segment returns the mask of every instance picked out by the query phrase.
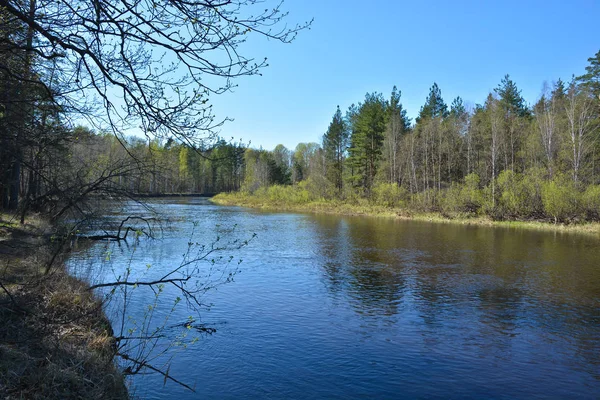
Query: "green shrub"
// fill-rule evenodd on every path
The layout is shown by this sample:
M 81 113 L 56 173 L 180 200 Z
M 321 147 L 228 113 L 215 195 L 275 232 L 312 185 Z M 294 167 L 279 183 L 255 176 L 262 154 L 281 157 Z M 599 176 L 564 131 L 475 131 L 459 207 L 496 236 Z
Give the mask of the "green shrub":
M 411 207 L 416 210 L 421 211 L 437 211 L 439 207 L 438 206 L 438 194 L 436 190 L 430 188 L 421 192 L 415 193 L 411 196 Z
M 406 207 L 406 201 L 408 197 L 408 193 L 406 189 L 394 183 L 377 183 L 372 190 L 373 199 L 376 205 L 387 207 L 397 207 L 402 208 Z
M 460 212 L 462 203 L 461 198 L 461 189 L 462 185 L 456 183 L 452 183 L 452 185 L 448 189 L 444 190 L 443 195 L 440 201 L 440 206 L 443 212 L 447 213 L 452 212 Z
M 301 190 L 305 191 L 308 195 L 309 201 L 313 201 L 325 199 L 326 200 L 332 199 L 336 196 L 337 190 L 334 184 L 325 177 L 324 176 L 315 174 L 307 179 L 299 183 L 298 186 Z
M 443 196 L 440 200 L 440 205 L 443 212 L 462 212 L 475 214 L 479 212 L 483 203 L 483 194 L 479 187 L 480 180 L 478 175 L 473 173 L 466 176 L 464 184 L 457 184 L 453 183 L 451 187 L 445 190 Z
M 587 219 L 592 220 L 600 220 L 600 185 L 589 185 L 585 191 L 582 196 L 582 207 Z
M 567 177 L 557 175 L 551 181 L 542 183 L 542 199 L 545 213 L 554 218 L 555 222 L 560 221 L 565 221 L 578 215 L 580 211 L 580 195 L 573 181 Z
M 267 192 L 267 197 L 270 202 L 280 202 L 287 203 L 294 202 L 294 188 L 290 186 L 277 185 L 273 185 L 268 187 Z
M 505 170 L 500 173 L 496 180 L 496 206 L 494 212 L 497 216 L 510 219 L 519 218 L 539 217 L 543 211 L 542 196 L 542 188 L 540 183 L 543 179 L 538 170 L 532 170 L 525 174 L 519 174 L 509 170 Z

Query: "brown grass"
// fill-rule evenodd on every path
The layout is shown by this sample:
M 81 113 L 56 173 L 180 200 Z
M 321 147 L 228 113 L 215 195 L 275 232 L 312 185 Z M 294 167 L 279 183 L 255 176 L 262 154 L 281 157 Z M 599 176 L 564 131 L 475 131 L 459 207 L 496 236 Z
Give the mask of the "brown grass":
M 43 275 L 44 267 L 50 255 L 50 245 L 46 244 L 46 230 L 41 222 L 19 227 L 12 225 L 2 216 L 0 227 L 0 284 L 0 339 L 0 399 L 128 399 L 123 377 L 114 364 L 115 344 L 110 324 L 103 312 L 102 303 L 87 290 L 86 284 L 68 275 L 61 263 L 57 264 L 48 275 Z

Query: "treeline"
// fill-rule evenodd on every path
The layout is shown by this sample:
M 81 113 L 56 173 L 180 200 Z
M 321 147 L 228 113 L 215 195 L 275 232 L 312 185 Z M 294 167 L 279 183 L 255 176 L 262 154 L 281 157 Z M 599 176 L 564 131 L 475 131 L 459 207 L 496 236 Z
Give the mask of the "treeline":
M 387 99 L 382 93 L 368 93 L 362 101 L 352 105 L 344 112 L 338 107 L 320 143 L 299 143 L 293 151 L 279 144 L 274 150 L 248 149 L 241 144 L 215 140 L 193 141 L 185 137 L 156 132 L 144 138 L 125 138 L 113 131 L 109 134 L 97 133 L 82 127 L 72 128 L 76 119 L 97 117 L 92 103 L 73 99 L 70 85 L 81 85 L 75 75 L 65 76 L 61 58 L 44 58 L 34 51 L 35 33 L 30 26 L 0 10 L 0 166 L 0 197 L 2 209 L 19 211 L 23 220 L 28 210 L 42 211 L 58 218 L 72 211 L 85 215 L 85 200 L 94 197 L 131 197 L 138 194 L 211 193 L 240 190 L 247 193 L 304 202 L 317 200 L 368 201 L 381 205 L 431 211 L 485 214 L 497 219 L 598 220 L 600 202 L 600 52 L 590 59 L 585 74 L 566 83 L 561 80 L 545 86 L 537 101 L 529 106 L 514 81 L 507 74 L 482 103 L 468 109 L 459 96 L 447 104 L 435 83 L 414 122 L 408 117 L 401 100 L 401 93 L 395 86 Z
M 495 219 L 552 219 L 556 221 L 599 220 L 600 207 L 600 51 L 589 62 L 586 73 L 566 83 L 561 80 L 545 86 L 534 105 L 528 105 L 514 81 L 507 74 L 482 103 L 468 110 L 460 96 L 447 105 L 438 86 L 434 84 L 414 123 L 409 119 L 401 101 L 401 92 L 395 87 L 387 100 L 381 93 L 368 93 L 362 102 L 351 105 L 344 115 L 338 106 L 321 143 L 300 143 L 293 152 L 280 145 L 272 152 L 247 150 L 242 190 L 272 201 L 303 202 L 321 200 L 341 200 L 352 203 L 367 200 L 380 205 L 446 213 L 486 214 Z M 295 185 L 286 189 L 268 185 Z
M 135 136 L 119 140 L 115 135 L 107 133 L 95 133 L 84 127 L 79 126 L 71 130 L 59 128 L 60 133 L 53 136 L 53 140 L 44 146 L 28 137 L 29 143 L 23 143 L 17 148 L 21 151 L 19 161 L 5 166 L 10 173 L 4 174 L 0 183 L 4 209 L 19 211 L 23 216 L 29 211 L 43 212 L 56 219 L 71 211 L 85 213 L 86 201 L 92 198 L 125 198 L 140 195 L 155 195 L 181 193 L 211 194 L 220 192 L 237 190 L 241 187 L 243 172 L 245 147 L 220 140 L 206 150 L 198 149 L 173 141 L 145 140 Z

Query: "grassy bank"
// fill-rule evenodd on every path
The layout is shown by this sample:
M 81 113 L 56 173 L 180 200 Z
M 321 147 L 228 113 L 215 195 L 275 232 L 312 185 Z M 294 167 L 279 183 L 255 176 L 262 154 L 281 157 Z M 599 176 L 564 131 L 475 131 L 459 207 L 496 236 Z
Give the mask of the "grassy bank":
M 62 399 L 69 398 L 92 399 L 128 399 L 123 377 L 113 362 L 115 344 L 110 323 L 104 314 L 101 301 L 90 292 L 87 284 L 68 275 L 60 257 L 56 258 L 50 272 L 46 274 L 46 267 L 52 257 L 52 245 L 49 239 L 49 226 L 42 220 L 29 219 L 27 224 L 22 226 L 6 215 L 0 215 L 0 398 L 7 399 Z
M 211 199 L 213 203 L 221 205 L 233 205 L 275 211 L 288 211 L 320 213 L 343 215 L 360 215 L 442 223 L 469 225 L 492 226 L 551 231 L 584 233 L 600 236 L 600 223 L 556 224 L 549 221 L 496 221 L 487 216 L 473 215 L 465 213 L 420 212 L 405 208 L 387 207 L 371 203 L 365 199 L 355 199 L 352 203 L 339 200 L 318 200 L 296 201 L 285 199 L 270 198 L 266 196 L 249 194 L 244 192 L 220 193 Z

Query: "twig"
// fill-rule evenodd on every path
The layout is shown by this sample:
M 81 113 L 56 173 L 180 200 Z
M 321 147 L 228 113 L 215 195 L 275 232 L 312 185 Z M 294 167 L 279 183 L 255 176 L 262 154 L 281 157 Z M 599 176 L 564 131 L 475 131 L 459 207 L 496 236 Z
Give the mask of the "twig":
M 132 358 L 126 354 L 118 353 L 116 354 L 125 360 L 130 361 L 138 365 L 143 368 L 147 368 L 151 370 L 160 374 L 165 377 L 165 380 L 168 379 L 188 389 L 193 392 L 195 392 L 195 389 L 188 385 L 174 378 L 168 374 L 153 366 L 144 361 L 140 361 Z M 129 368 L 129 374 L 135 374 Z
M 7 288 L 3 285 L 1 281 L 0 282 L 0 286 L 7 295 L 9 297 L 10 301 L 13 305 L 15 309 L 23 313 L 26 311 L 19 306 L 14 298 Z

